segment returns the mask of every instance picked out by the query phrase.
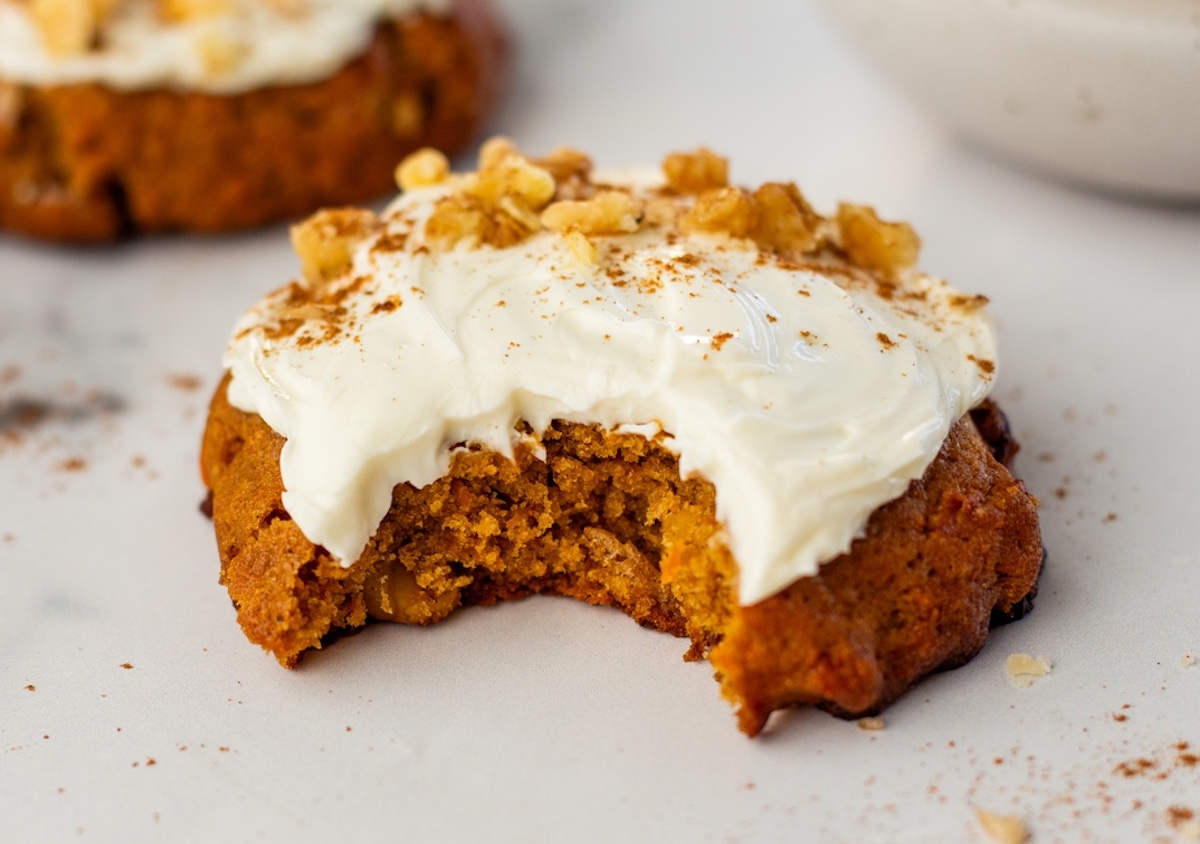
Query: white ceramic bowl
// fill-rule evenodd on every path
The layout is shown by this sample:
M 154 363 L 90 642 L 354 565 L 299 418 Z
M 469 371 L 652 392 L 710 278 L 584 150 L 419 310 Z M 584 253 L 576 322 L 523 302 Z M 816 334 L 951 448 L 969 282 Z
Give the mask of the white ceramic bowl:
M 1109 190 L 1175 200 L 1200 200 L 1200 0 L 819 0 L 848 37 L 892 82 L 964 136 L 1003 154 L 1064 178 Z

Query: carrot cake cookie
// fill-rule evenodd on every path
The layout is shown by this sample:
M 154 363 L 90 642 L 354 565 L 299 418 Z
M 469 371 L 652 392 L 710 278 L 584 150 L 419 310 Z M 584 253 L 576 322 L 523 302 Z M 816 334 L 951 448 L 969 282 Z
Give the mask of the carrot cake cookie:
M 984 300 L 915 270 L 919 241 L 909 225 L 881 221 L 869 207 L 843 204 L 828 218 L 813 210 L 793 183 L 771 182 L 750 190 L 729 185 L 725 160 L 705 150 L 668 156 L 660 170 L 594 173 L 588 157 L 571 149 L 532 159 L 499 138 L 483 146 L 478 172 L 455 174 L 432 149 L 410 156 L 396 171 L 402 194 L 381 216 L 354 210 L 323 211 L 292 231 L 303 275 L 254 306 L 239 322 L 225 358 L 227 373 L 212 402 L 201 458 L 225 583 L 247 636 L 289 667 L 332 633 L 378 619 L 431 625 L 461 607 L 536 594 L 564 595 L 618 608 L 645 626 L 691 639 L 688 657 L 709 659 L 745 733 L 757 734 L 775 709 L 815 704 L 849 717 L 874 713 L 929 672 L 963 663 L 982 647 L 991 623 L 1022 614 L 1035 590 L 1042 556 L 1035 502 L 1005 466 L 1015 450 L 1002 415 L 987 399 L 997 373 L 995 337 Z
M 370 200 L 389 191 L 391 166 L 402 156 L 425 145 L 454 151 L 473 137 L 493 102 L 503 77 L 503 38 L 487 0 L 0 0 L 0 228 L 50 240 L 105 242 L 127 234 L 168 230 L 227 231 L 306 214 L 322 206 Z

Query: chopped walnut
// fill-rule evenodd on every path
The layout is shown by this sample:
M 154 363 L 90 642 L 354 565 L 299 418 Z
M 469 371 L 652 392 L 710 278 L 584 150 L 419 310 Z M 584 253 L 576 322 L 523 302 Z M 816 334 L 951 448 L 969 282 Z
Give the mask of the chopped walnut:
M 435 208 L 426 225 L 426 237 L 431 245 L 447 249 L 462 241 L 477 244 L 483 242 L 485 232 L 489 224 L 488 214 L 478 200 L 463 194 L 454 194 L 441 200 Z
M 435 209 L 425 229 L 430 243 L 441 248 L 451 248 L 461 241 L 503 247 L 516 244 L 541 228 L 539 213 L 554 197 L 556 185 L 552 174 L 519 153 L 509 140 L 495 137 L 481 147 L 479 171 L 463 180 L 463 191 L 444 198 Z
M 1048 675 L 1052 667 L 1051 661 L 1043 657 L 1034 658 L 1027 654 L 1019 653 L 1009 654 L 1006 663 L 1006 672 L 1014 684 L 1021 688 L 1027 688 L 1038 678 Z
M 232 10 L 233 4 L 232 0 L 159 0 L 159 12 L 167 20 L 180 22 L 207 19 L 227 14 Z
M 1022 844 L 1029 839 L 1029 832 L 1023 820 L 1018 816 L 1004 815 L 993 813 L 977 808 L 975 812 L 977 820 L 985 833 L 990 839 L 998 844 Z
M 556 182 L 560 183 L 575 179 L 586 180 L 589 176 L 592 169 L 593 163 L 589 156 L 578 150 L 567 147 L 559 147 L 548 155 L 534 160 L 533 163 L 549 172 Z
M 585 266 L 597 265 L 599 258 L 598 247 L 584 234 L 577 230 L 571 230 L 564 235 L 564 239 L 568 247 L 579 263 Z
M 647 202 L 644 209 L 644 221 L 647 225 L 666 228 L 674 226 L 680 213 L 680 209 L 675 201 L 668 197 L 654 197 Z
M 871 207 L 842 203 L 838 208 L 836 220 L 840 237 L 840 245 L 852 262 L 867 269 L 875 270 L 889 277 L 895 277 L 902 271 L 915 265 L 919 254 L 920 240 L 913 228 L 906 223 L 892 223 L 881 221 Z
M 499 248 L 504 248 L 521 242 L 536 229 L 530 229 L 528 219 L 521 219 L 498 207 L 489 207 L 477 197 L 465 193 L 452 195 L 440 200 L 426 226 L 426 236 L 429 243 L 437 248 L 448 249 L 463 241 L 473 245 L 487 244 Z
M 29 14 L 41 34 L 46 49 L 51 55 L 63 57 L 82 54 L 91 47 L 110 4 L 102 0 L 29 0 Z
M 197 37 L 195 44 L 196 50 L 208 75 L 217 76 L 234 71 L 244 60 L 249 50 L 245 43 L 214 32 L 207 32 Z
M 469 192 L 489 203 L 498 203 L 502 197 L 511 197 L 521 200 L 531 208 L 540 210 L 554 197 L 555 181 L 549 171 L 535 165 L 519 154 L 512 154 L 481 168 L 472 184 L 468 188 Z
M 570 200 L 557 202 L 546 208 L 540 219 L 545 227 L 558 232 L 577 231 L 587 235 L 617 234 L 637 231 L 642 218 L 641 205 L 637 200 L 624 191 L 604 191 L 588 200 L 578 201 Z
M 404 191 L 438 184 L 445 180 L 449 172 L 449 162 L 444 154 L 434 148 L 423 148 L 411 154 L 402 160 L 395 170 L 395 180 L 398 187 Z
M 758 226 L 760 215 L 759 208 L 752 195 L 740 188 L 724 187 L 707 191 L 699 196 L 694 206 L 685 213 L 679 225 L 686 231 L 725 232 L 732 236 L 742 238 L 749 236 Z
M 355 246 L 379 227 L 379 220 L 371 211 L 347 208 L 321 211 L 291 229 L 292 244 L 301 261 L 303 278 L 310 287 L 317 287 L 339 276 L 350 266 Z
M 669 187 L 676 192 L 683 194 L 701 194 L 708 191 L 728 186 L 728 164 L 726 159 L 702 147 L 691 153 L 675 153 L 667 156 L 663 163 L 663 171 Z
M 752 237 L 760 246 L 785 256 L 795 258 L 814 250 L 818 244 L 817 235 L 822 218 L 813 211 L 796 186 L 791 183 L 765 183 L 755 192 L 754 197 L 760 211 L 760 218 Z
M 519 151 L 511 139 L 503 136 L 494 136 L 484 141 L 481 146 L 478 157 L 478 166 L 481 170 L 496 166 L 507 157 L 520 155 Z

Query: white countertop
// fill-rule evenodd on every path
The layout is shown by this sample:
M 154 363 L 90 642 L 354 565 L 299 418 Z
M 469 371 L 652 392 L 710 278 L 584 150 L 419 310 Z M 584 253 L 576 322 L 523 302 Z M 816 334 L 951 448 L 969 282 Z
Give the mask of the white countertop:
M 297 272 L 283 227 L 230 238 L 158 238 L 107 249 L 64 249 L 0 238 L 0 840 L 279 840 L 732 841 L 982 841 L 973 807 L 1022 816 L 1038 841 L 1182 841 L 1185 809 L 1200 817 L 1200 741 L 1200 665 L 1183 666 L 1186 653 L 1200 659 L 1200 460 L 1196 459 L 1200 344 L 1200 209 L 1137 205 L 1043 181 L 963 147 L 864 70 L 806 4 L 690 2 L 507 0 L 521 49 L 513 94 L 492 125 L 534 153 L 564 143 L 588 149 L 601 167 L 659 161 L 665 152 L 705 144 L 731 157 L 735 182 L 792 179 L 824 210 L 841 198 L 875 204 L 884 216 L 911 220 L 925 239 L 922 267 L 991 298 L 1002 336 L 1000 398 L 1024 447 L 1016 467 L 1039 498 L 1049 560 L 1034 613 L 996 632 L 972 664 L 926 680 L 886 712 L 887 729 L 870 733 L 814 710 L 781 713 L 757 741 L 743 738 L 706 665 L 681 662 L 687 643 L 641 629 L 619 613 L 551 598 L 465 611 L 434 629 L 376 625 L 285 670 L 243 638 L 223 588 L 196 466 L 205 409 L 230 327 L 244 307 Z M 1005 657 L 1017 651 L 1050 658 L 1054 672 L 1023 691 L 1006 678 Z

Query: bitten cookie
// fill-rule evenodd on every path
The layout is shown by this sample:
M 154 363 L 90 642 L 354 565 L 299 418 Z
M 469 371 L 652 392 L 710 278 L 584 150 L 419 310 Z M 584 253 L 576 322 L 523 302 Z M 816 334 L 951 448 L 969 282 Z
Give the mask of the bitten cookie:
M 246 635 L 289 667 L 333 632 L 378 619 L 431 625 L 459 607 L 536 594 L 558 594 L 619 608 L 643 625 L 691 639 L 688 658 L 709 658 L 746 734 L 757 735 L 775 709 L 814 704 L 851 717 L 876 712 L 928 672 L 964 663 L 982 646 L 991 623 L 1022 613 L 1035 592 L 1042 554 L 1035 503 L 1005 465 L 1016 451 L 1003 417 L 987 398 L 997 372 L 995 338 L 983 297 L 965 295 L 914 268 L 919 242 L 909 226 L 881 221 L 869 207 L 844 204 L 829 218 L 815 212 L 792 183 L 774 182 L 749 190 L 728 184 L 726 161 L 704 150 L 668 156 L 661 170 L 594 174 L 588 157 L 570 149 L 532 160 L 500 139 L 484 145 L 478 172 L 454 175 L 432 150 L 409 157 L 396 172 L 405 193 L 381 216 L 349 210 L 321 213 L 293 231 L 304 274 L 251 309 L 237 326 L 225 360 L 228 372 L 211 405 L 201 460 L 226 584 Z

